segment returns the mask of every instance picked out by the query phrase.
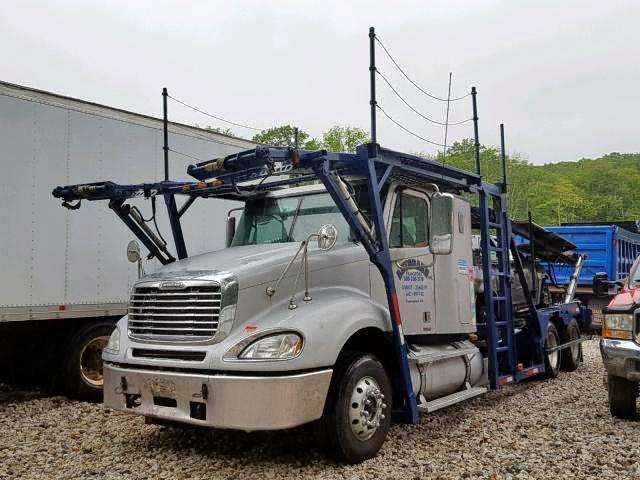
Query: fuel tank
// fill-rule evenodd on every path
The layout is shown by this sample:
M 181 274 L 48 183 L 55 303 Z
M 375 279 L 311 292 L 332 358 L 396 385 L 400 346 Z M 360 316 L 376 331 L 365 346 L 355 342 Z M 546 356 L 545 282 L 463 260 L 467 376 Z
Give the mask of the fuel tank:
M 409 350 L 410 370 L 414 393 L 419 399 L 422 395 L 428 402 L 461 390 L 465 388 L 467 383 L 472 387 L 486 383 L 485 363 L 480 351 L 469 340 L 440 345 L 421 345 L 411 344 Z

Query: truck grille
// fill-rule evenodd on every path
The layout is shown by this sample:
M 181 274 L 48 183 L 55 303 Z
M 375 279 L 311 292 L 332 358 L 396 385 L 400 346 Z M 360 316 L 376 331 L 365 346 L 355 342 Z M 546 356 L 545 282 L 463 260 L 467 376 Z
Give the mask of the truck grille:
M 157 287 L 135 287 L 132 293 L 129 305 L 128 322 L 129 335 L 135 338 L 157 340 L 205 340 L 213 338 L 218 328 L 218 321 L 221 305 L 221 294 L 220 285 L 190 286 L 177 290 L 163 290 Z

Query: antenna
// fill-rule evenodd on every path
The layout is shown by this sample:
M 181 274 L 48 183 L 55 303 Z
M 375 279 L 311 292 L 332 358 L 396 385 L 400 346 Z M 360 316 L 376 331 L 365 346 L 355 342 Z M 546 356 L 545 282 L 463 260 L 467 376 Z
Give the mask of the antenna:
M 164 180 L 167 181 L 169 180 L 169 162 L 168 158 L 169 154 L 168 137 L 168 117 L 167 102 L 168 92 L 166 87 L 162 89 L 163 105 L 163 120 L 164 142 L 163 151 L 164 149 Z
M 474 134 L 475 142 L 475 155 L 476 171 L 479 176 L 481 175 L 480 154 L 480 147 L 478 127 L 477 102 L 476 97 L 477 93 L 475 85 L 471 90 L 473 113 Z
M 375 61 L 375 28 L 370 26 L 369 33 L 370 61 L 369 72 L 370 70 L 370 89 L 371 129 L 370 134 L 372 143 L 377 143 L 376 120 L 376 108 L 377 104 L 376 100 L 375 81 L 376 70 Z
M 506 156 L 505 145 L 504 128 L 504 124 L 500 123 L 500 130 L 501 152 L 502 173 L 503 181 L 503 193 L 507 193 L 507 173 Z

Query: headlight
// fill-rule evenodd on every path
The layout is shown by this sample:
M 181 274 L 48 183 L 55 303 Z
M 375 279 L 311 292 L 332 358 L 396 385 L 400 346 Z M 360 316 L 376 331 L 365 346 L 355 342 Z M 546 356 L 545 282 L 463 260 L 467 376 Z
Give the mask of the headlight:
M 276 359 L 280 360 L 296 358 L 302 350 L 303 342 L 302 337 L 295 333 L 286 333 L 284 334 L 279 334 L 263 337 L 255 341 L 243 350 L 238 357 L 240 359 Z
M 104 350 L 109 353 L 116 354 L 119 352 L 120 346 L 120 332 L 118 327 L 115 327 Z
M 603 337 L 611 338 L 626 339 L 631 340 L 633 337 L 634 322 L 633 315 L 629 314 L 606 314 L 605 317 L 604 327 L 602 333 Z

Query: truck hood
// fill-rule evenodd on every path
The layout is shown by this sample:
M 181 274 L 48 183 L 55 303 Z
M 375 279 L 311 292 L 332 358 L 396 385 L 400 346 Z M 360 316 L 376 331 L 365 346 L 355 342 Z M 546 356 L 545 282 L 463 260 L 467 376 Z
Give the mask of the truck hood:
M 624 289 L 620 290 L 613 298 L 607 307 L 617 309 L 626 307 L 631 308 L 636 305 L 640 303 L 640 288 L 630 288 L 625 285 Z
M 300 242 L 242 246 L 223 249 L 198 255 L 174 262 L 159 269 L 143 279 L 163 278 L 177 279 L 181 277 L 198 278 L 205 278 L 213 273 L 232 273 L 237 276 L 241 289 L 270 282 L 278 278 L 287 264 L 293 257 L 300 246 Z M 349 244 L 327 251 L 309 248 L 309 272 L 337 265 L 366 259 L 367 255 L 363 248 L 357 245 Z M 295 265 L 289 270 L 287 276 L 296 275 L 302 254 L 296 259 Z

